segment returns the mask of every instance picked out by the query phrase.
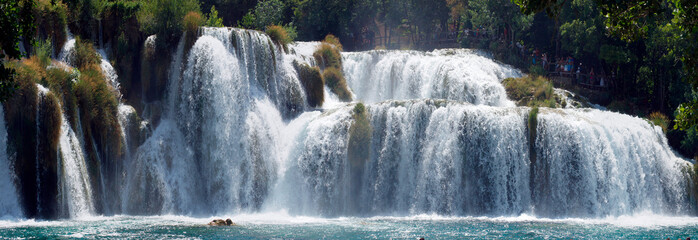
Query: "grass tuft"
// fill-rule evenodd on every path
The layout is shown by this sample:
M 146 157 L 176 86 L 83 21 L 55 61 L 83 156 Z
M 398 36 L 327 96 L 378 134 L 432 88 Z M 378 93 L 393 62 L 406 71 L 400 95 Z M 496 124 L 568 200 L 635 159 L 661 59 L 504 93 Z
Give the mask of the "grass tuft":
M 665 115 L 659 112 L 652 112 L 648 117 L 649 122 L 657 126 L 661 127 L 664 133 L 666 134 L 669 129 L 670 123 L 670 122 L 669 118 Z
M 324 80 L 320 72 L 319 68 L 315 67 L 311 67 L 306 64 L 299 63 L 296 61 L 293 62 L 294 67 L 298 73 L 300 81 L 304 89 L 307 96 L 307 100 L 308 104 L 312 107 L 317 107 L 321 106 L 324 102 Z
M 528 75 L 520 78 L 508 78 L 503 80 L 503 84 L 507 92 L 508 97 L 513 100 L 516 101 L 518 106 L 543 107 L 549 107 L 553 108 L 558 106 L 561 99 L 555 97 L 552 83 L 547 79 L 541 76 L 533 77 Z
M 323 72 L 323 78 L 325 82 L 332 92 L 338 96 L 341 101 L 347 102 L 352 100 L 351 94 L 347 86 L 346 81 L 342 73 L 339 69 L 333 67 L 331 68 L 326 68 Z
M 266 34 L 271 38 L 273 42 L 279 45 L 286 51 L 288 51 L 288 44 L 290 44 L 293 40 L 289 35 L 287 31 L 284 27 L 276 25 L 271 25 L 266 28 Z
M 317 63 L 322 69 L 329 68 L 333 68 L 342 69 L 341 53 L 339 49 L 333 45 L 326 43 L 322 43 L 316 50 L 313 55 Z

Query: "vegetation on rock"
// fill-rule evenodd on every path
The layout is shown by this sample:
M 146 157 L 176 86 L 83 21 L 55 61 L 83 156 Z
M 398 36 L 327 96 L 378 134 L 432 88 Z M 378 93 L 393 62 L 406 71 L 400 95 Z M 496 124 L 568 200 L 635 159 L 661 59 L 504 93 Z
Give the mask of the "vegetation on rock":
M 503 84 L 507 92 L 508 97 L 513 100 L 517 101 L 517 105 L 521 106 L 540 107 L 549 107 L 553 108 L 562 105 L 561 102 L 554 92 L 552 83 L 544 77 L 528 75 L 520 78 L 508 78 L 503 80 Z
M 324 102 L 324 80 L 320 72 L 319 68 L 315 67 L 311 67 L 306 64 L 300 63 L 294 60 L 294 67 L 298 73 L 299 79 L 302 85 L 307 96 L 307 101 L 309 106 L 314 107 L 320 107 Z
M 342 72 L 339 69 L 332 67 L 326 68 L 323 72 L 323 78 L 326 84 L 334 94 L 336 94 L 341 101 L 351 101 L 352 99 L 351 93 L 348 88 L 347 84 Z

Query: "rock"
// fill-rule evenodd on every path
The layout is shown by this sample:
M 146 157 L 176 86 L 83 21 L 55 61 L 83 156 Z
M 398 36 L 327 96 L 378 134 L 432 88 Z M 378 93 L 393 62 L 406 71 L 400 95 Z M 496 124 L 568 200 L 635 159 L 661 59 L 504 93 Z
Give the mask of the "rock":
M 221 219 L 215 219 L 207 224 L 210 226 L 235 226 L 236 224 L 229 218 L 225 220 Z

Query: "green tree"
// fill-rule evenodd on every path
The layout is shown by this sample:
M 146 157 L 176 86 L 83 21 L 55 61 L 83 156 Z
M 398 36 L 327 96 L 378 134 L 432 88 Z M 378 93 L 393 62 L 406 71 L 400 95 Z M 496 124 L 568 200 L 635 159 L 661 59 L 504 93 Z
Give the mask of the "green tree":
M 183 21 L 185 15 L 190 12 L 195 12 L 200 13 L 200 6 L 198 0 L 153 0 L 149 1 L 145 1 L 138 14 L 138 20 L 141 26 L 141 31 L 147 34 L 157 34 L 157 48 L 164 49 L 176 43 L 184 30 Z
M 258 2 L 254 9 L 255 23 L 255 29 L 263 29 L 271 25 L 277 25 L 281 24 L 283 17 L 285 6 L 283 2 L 279 0 L 263 0 Z
M 218 16 L 218 12 L 215 7 L 216 6 L 211 6 L 211 8 L 206 21 L 205 26 L 212 27 L 224 27 L 223 22 L 223 20 Z
M 14 0 L 0 0 L 0 34 L 0 62 L 0 102 L 4 102 L 11 97 L 17 87 L 14 81 L 15 75 L 15 70 L 7 67 L 7 59 L 20 59 L 23 55 L 19 47 L 21 41 L 31 42 L 34 27 L 33 20 L 32 10 L 34 2 L 25 0 L 20 1 Z

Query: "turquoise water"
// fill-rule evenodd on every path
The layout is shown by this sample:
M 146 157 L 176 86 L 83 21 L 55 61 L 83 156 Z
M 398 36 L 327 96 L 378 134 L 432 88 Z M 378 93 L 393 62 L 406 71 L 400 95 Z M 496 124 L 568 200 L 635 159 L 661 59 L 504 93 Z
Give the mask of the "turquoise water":
M 689 217 L 639 216 L 591 220 L 585 219 L 542 219 L 526 216 L 506 218 L 467 217 L 457 218 L 424 215 L 412 217 L 338 218 L 332 219 L 305 217 L 290 217 L 284 214 L 259 214 L 255 215 L 239 215 L 232 218 L 240 225 L 232 227 L 212 227 L 204 225 L 213 218 L 194 218 L 177 216 L 135 217 L 130 216 L 98 217 L 77 220 L 47 221 L 22 220 L 18 221 L 0 221 L 0 236 L 4 239 L 37 238 L 48 239 L 241 239 L 415 239 L 422 237 L 429 239 L 616 239 L 656 239 L 698 237 L 698 218 Z

